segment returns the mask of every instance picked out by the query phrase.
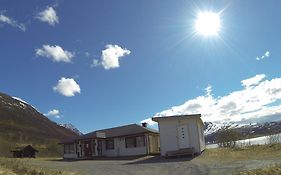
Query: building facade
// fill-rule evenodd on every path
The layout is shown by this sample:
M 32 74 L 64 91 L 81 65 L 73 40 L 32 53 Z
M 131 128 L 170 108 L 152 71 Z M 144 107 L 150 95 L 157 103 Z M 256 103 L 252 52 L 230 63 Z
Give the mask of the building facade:
M 63 157 L 66 158 L 76 159 L 77 158 L 90 158 L 102 156 L 108 157 L 127 156 L 146 155 L 151 154 L 155 154 L 159 153 L 159 135 L 158 131 L 148 128 L 144 125 L 142 126 L 135 124 L 123 126 L 112 128 L 106 129 L 92 132 L 76 138 L 62 142 L 64 149 L 64 153 Z
M 186 150 L 190 149 L 196 154 L 200 154 L 205 148 L 204 126 L 201 118 L 201 114 L 197 114 L 193 115 L 184 115 L 178 116 L 160 117 L 156 117 L 151 120 L 158 122 L 158 124 L 160 135 L 160 139 L 161 155 L 166 157 L 169 152 L 173 152 L 177 153 L 178 150 L 179 154 L 181 150 Z M 184 153 L 184 151 L 181 152 Z

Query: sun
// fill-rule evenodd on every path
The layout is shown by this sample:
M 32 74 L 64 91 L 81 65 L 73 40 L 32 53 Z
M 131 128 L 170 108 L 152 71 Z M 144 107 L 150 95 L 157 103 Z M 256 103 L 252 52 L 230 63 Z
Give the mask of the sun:
M 221 26 L 221 21 L 220 16 L 218 13 L 210 12 L 199 12 L 197 16 L 197 18 L 194 25 L 196 33 L 206 37 L 217 36 L 220 30 Z

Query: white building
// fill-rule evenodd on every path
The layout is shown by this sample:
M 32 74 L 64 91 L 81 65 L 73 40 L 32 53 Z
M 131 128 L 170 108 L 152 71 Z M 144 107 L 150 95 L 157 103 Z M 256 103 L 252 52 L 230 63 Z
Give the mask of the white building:
M 203 123 L 201 119 L 201 114 L 197 114 L 193 115 L 184 115 L 178 116 L 160 117 L 156 117 L 151 120 L 158 122 L 158 124 L 160 135 L 160 150 L 162 156 L 167 156 L 171 153 L 185 153 L 181 150 L 192 150 L 192 153 L 199 154 L 205 149 L 204 127 Z
M 64 158 L 90 158 L 102 156 L 112 157 L 119 156 L 128 156 L 143 155 L 154 154 L 159 153 L 159 132 L 155 130 L 148 128 L 144 125 L 142 126 L 135 124 L 128 125 L 112 128 L 95 131 L 84 135 L 61 143 L 64 145 Z

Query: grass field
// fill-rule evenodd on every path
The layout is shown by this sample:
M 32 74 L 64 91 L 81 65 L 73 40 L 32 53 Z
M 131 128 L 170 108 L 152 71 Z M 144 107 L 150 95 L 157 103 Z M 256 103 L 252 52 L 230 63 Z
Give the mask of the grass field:
M 60 170 L 53 170 L 50 168 L 44 168 L 37 166 L 30 166 L 30 165 L 25 163 L 24 159 L 20 160 L 21 159 L 5 158 L 0 158 L 0 175 L 79 175 L 76 173 L 67 172 Z
M 198 159 L 222 161 L 228 161 L 249 160 L 254 159 L 256 160 L 277 157 L 275 158 L 281 157 L 281 144 L 279 143 L 280 144 L 264 145 L 254 145 L 241 148 L 232 149 L 228 148 L 224 148 L 210 149 L 206 150 L 203 154 L 203 156 L 199 156 Z
M 0 158 L 0 173 L 6 171 L 8 175 L 14 172 L 17 175 L 29 174 L 52 175 L 80 174 L 87 175 L 129 175 L 133 174 L 140 175 L 167 175 L 171 174 L 175 175 L 188 174 L 202 175 L 209 174 L 214 174 L 223 175 L 227 174 L 246 175 L 259 175 L 263 174 L 268 175 L 272 174 L 274 175 L 281 174 L 281 144 L 276 144 L 272 145 L 252 146 L 239 149 L 229 149 L 225 148 L 209 149 L 205 150 L 201 155 L 194 158 L 189 157 L 168 159 L 163 158 L 159 156 L 150 156 L 134 158 L 89 160 L 73 161 L 65 161 L 59 158 L 16 159 Z
M 243 172 L 236 173 L 236 175 L 280 175 L 281 173 L 281 164 L 275 164 L 277 165 L 273 165 L 268 167 L 260 168 L 252 170 L 243 171 Z

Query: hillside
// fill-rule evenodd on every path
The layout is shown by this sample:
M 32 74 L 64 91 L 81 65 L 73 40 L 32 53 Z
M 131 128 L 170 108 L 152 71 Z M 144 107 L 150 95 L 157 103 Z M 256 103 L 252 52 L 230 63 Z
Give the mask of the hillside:
M 0 156 L 7 156 L 11 155 L 9 151 L 14 147 L 23 145 L 27 144 L 31 144 L 36 147 L 39 151 L 39 155 L 44 156 L 48 156 L 57 155 L 61 152 L 61 148 L 58 144 L 61 139 L 71 138 L 76 136 L 77 134 L 71 130 L 57 124 L 58 123 L 53 122 L 39 112 L 33 107 L 20 99 L 14 98 L 5 94 L 0 93 Z

